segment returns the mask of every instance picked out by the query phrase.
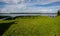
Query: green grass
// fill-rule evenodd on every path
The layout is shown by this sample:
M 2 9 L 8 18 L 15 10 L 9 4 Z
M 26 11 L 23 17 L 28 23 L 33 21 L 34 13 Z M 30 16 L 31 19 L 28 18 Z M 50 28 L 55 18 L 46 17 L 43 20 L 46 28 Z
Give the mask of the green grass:
M 33 17 L 35 16 L 32 16 L 28 17 L 20 17 L 15 19 L 13 24 L 3 33 L 3 36 L 60 36 L 60 16 L 53 18 L 48 17 L 44 16 L 37 16 Z M 8 21 L 7 20 L 7 22 L 8 22 Z M 6 26 L 6 25 L 5 24 L 5 26 Z
M 0 20 L 0 36 L 9 28 L 9 26 L 13 24 L 15 22 L 12 20 L 8 20 L 10 21 L 6 20 Z

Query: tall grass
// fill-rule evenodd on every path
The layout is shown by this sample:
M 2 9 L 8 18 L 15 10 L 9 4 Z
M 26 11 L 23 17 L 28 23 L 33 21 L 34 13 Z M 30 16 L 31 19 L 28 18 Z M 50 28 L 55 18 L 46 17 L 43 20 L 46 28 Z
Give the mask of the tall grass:
M 19 17 L 15 19 L 15 23 L 14 23 L 10 26 L 8 30 L 5 31 L 7 32 L 4 32 L 3 36 L 60 36 L 59 32 L 60 34 L 60 16 L 53 18 L 42 16 L 31 16 L 29 17 Z

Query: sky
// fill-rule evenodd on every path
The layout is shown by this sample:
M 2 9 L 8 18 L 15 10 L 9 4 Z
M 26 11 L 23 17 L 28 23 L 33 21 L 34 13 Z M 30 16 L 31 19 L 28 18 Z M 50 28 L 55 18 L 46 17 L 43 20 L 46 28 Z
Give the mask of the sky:
M 60 10 L 60 0 L 0 0 L 0 13 L 57 13 L 58 10 Z

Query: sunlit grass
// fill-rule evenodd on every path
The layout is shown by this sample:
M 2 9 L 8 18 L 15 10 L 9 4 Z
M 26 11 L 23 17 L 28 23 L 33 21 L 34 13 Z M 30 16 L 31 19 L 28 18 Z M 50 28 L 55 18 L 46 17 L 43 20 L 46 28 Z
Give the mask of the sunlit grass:
M 52 18 L 45 16 L 30 16 L 28 17 L 21 17 L 17 18 L 13 21 L 15 21 L 15 23 L 11 25 L 9 29 L 7 30 L 6 31 L 3 35 L 4 36 L 56 36 L 54 35 L 59 36 L 60 36 L 59 34 L 60 32 L 60 28 L 59 30 L 60 26 L 60 16 L 53 18 Z M 7 20 L 7 22 L 8 22 L 8 21 Z

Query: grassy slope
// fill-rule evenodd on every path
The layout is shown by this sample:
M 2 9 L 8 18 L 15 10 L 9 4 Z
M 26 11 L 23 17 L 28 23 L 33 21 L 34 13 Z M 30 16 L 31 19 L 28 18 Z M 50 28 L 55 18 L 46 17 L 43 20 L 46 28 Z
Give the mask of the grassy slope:
M 15 22 L 12 20 L 0 20 L 0 36 L 11 26 L 9 25 L 11 25 Z
M 2 35 L 5 36 L 56 36 L 54 35 L 59 36 L 60 36 L 59 34 L 60 32 L 59 30 L 60 26 L 60 16 L 54 18 L 46 17 L 40 17 L 36 16 L 38 17 L 23 17 L 15 19 L 15 24 L 11 25 L 9 29 Z

